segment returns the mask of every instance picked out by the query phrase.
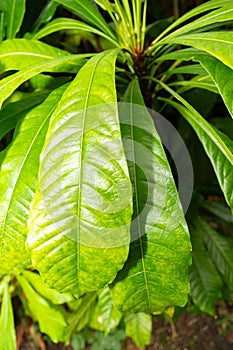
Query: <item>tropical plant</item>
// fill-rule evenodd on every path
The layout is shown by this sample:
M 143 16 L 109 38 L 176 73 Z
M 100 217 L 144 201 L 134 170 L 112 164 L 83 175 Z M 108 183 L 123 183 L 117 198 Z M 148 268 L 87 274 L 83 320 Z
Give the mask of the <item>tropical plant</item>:
M 164 130 L 160 130 L 161 121 L 156 113 L 158 136 L 152 116 L 154 111 L 161 113 L 183 132 L 191 133 L 189 140 L 194 147 L 202 146 L 208 158 L 203 158 L 207 167 L 212 164 L 210 183 L 220 199 L 233 209 L 233 163 L 232 118 L 233 38 L 232 28 L 233 5 L 231 0 L 211 0 L 193 9 L 176 20 L 168 19 L 147 25 L 147 0 L 58 0 L 48 1 L 31 31 L 23 34 L 22 23 L 25 11 L 25 0 L 3 0 L 0 5 L 0 65 L 1 73 L 0 90 L 0 135 L 2 139 L 0 158 L 0 234 L 1 240 L 0 265 L 2 305 L 0 325 L 6 336 L 1 338 L 1 349 L 15 349 L 13 318 L 9 289 L 20 296 L 28 314 L 39 322 L 40 329 L 55 341 L 69 342 L 74 334 L 88 325 L 107 334 L 118 325 L 123 316 L 128 335 L 133 337 L 139 346 L 150 343 L 151 314 L 164 311 L 172 305 L 185 306 L 189 292 L 188 268 L 191 263 L 191 247 L 188 225 L 190 229 L 193 248 L 193 263 L 189 273 L 191 284 L 191 299 L 204 311 L 214 314 L 214 302 L 220 298 L 225 287 L 231 292 L 233 286 L 232 251 L 233 238 L 221 232 L 221 220 L 227 225 L 227 234 L 232 227 L 232 217 L 225 204 L 213 203 L 197 195 L 189 212 L 187 225 L 178 193 L 177 180 L 170 157 L 165 151 L 161 140 Z M 216 101 L 215 95 L 221 97 L 226 107 L 220 119 L 207 120 L 208 112 L 202 98 L 211 100 L 209 111 Z M 207 213 L 215 214 L 219 225 L 213 229 Z M 58 17 L 60 8 L 66 8 L 67 17 Z M 205 197 L 213 193 L 204 193 L 199 185 L 195 189 Z M 192 93 L 200 90 L 199 99 L 193 98 Z M 175 140 L 170 140 L 174 149 L 178 152 Z M 196 155 L 202 159 L 203 149 Z M 62 306 L 65 302 L 68 306 L 66 311 Z

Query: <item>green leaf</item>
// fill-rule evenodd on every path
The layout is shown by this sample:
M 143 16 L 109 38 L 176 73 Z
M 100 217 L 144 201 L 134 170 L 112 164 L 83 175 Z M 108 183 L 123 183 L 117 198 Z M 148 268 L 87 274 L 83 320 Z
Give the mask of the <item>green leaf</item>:
M 110 37 L 115 38 L 113 32 L 108 24 L 107 24 L 102 16 L 98 10 L 93 4 L 92 1 L 88 0 L 54 0 L 57 2 L 62 5 L 70 11 L 76 15 L 90 24 L 93 25 L 98 28 Z
M 91 292 L 93 293 L 88 293 L 81 298 L 74 302 L 69 304 L 69 306 L 72 305 L 72 309 L 73 311 L 69 318 L 68 319 L 68 325 L 66 331 L 66 341 L 70 341 L 71 338 L 73 334 L 80 331 L 85 327 L 88 325 L 93 314 L 93 310 L 96 303 L 96 299 L 97 295 L 96 292 Z
M 202 57 L 197 56 L 197 60 L 200 62 L 203 67 L 209 74 L 213 80 L 218 89 L 218 90 L 222 97 L 225 104 L 229 111 L 231 116 L 233 117 L 233 111 L 232 90 L 233 70 L 221 62 L 217 59 L 213 57 L 205 55 L 206 56 L 200 56 Z
M 112 287 L 113 298 L 116 305 L 121 311 L 144 312 L 149 313 L 162 310 L 171 305 L 182 305 L 186 303 L 189 290 L 187 271 L 191 256 L 190 252 L 191 248 L 187 228 L 170 168 L 166 156 L 150 115 L 144 105 L 138 83 L 135 79 L 130 85 L 124 98 L 125 103 L 120 111 L 120 116 L 123 140 L 134 191 L 134 211 L 131 228 L 131 243 L 129 257 L 122 271 L 120 271 Z
M 0 349 L 9 350 L 15 350 L 16 348 L 16 338 L 14 322 L 14 318 L 11 300 L 11 296 L 9 292 L 8 282 L 8 278 L 7 276 L 4 280 L 4 286 L 2 302 L 1 306 L 0 327 Z
M 190 269 L 190 279 L 191 287 L 190 294 L 193 301 L 203 312 L 206 312 L 213 316 L 215 315 L 214 303 L 221 298 L 222 281 L 202 241 L 199 236 L 200 228 L 196 230 L 191 225 L 190 229 L 191 233 L 191 238 L 193 249 L 193 263 Z
M 100 331 L 104 331 L 105 335 L 109 334 L 114 328 L 116 328 L 120 321 L 122 317 L 122 315 L 120 311 L 116 308 L 113 302 L 109 289 L 109 287 L 105 287 L 99 294 L 98 298 L 98 302 L 95 308 L 93 316 L 91 320 L 90 327 L 91 327 Z
M 171 93 L 176 99 L 180 101 L 183 105 L 168 99 L 162 99 L 172 106 L 177 109 L 193 128 L 197 134 L 212 164 L 219 182 L 221 188 L 224 194 L 226 200 L 229 206 L 233 209 L 233 194 L 232 190 L 233 176 L 233 155 L 231 151 L 224 142 L 219 134 L 214 129 L 190 104 L 174 91 L 165 84 L 160 81 L 157 81 L 164 89 Z
M 58 305 L 66 303 L 72 301 L 74 298 L 71 294 L 61 293 L 58 292 L 54 289 L 49 288 L 47 285 L 45 285 L 42 279 L 38 273 L 36 273 L 29 271 L 26 270 L 22 272 L 23 277 L 27 280 L 40 295 L 45 298 L 52 302 L 53 304 Z
M 70 292 L 76 294 L 81 294 L 102 288 L 108 283 L 113 280 L 118 270 L 121 269 L 127 257 L 129 248 L 129 226 L 131 218 L 131 186 L 121 138 L 116 102 L 115 81 L 115 62 L 119 49 L 99 54 L 91 59 L 80 71 L 63 96 L 52 118 L 48 132 L 45 145 L 41 155 L 40 178 L 40 187 L 35 198 L 29 223 L 28 243 L 34 266 L 40 273 L 48 285 L 62 292 Z
M 46 333 L 50 337 L 53 342 L 61 342 L 65 340 L 65 333 L 67 324 L 63 315 L 60 309 L 53 306 L 45 299 L 35 291 L 26 279 L 22 275 L 18 275 L 17 279 L 21 286 L 26 297 L 28 301 L 28 306 L 33 316 L 34 320 L 38 321 L 41 332 Z
M 225 223 L 231 226 L 233 230 L 233 217 L 230 209 L 225 204 L 220 202 L 214 202 L 205 200 L 201 205 L 201 207 L 205 209 L 210 213 L 218 218 Z
M 25 11 L 25 0 L 1 0 L 0 6 L 0 10 L 4 10 L 5 17 L 6 31 L 7 39 L 13 39 L 16 35 L 19 30 L 22 23 Z
M 233 69 L 233 58 L 232 54 L 233 46 L 233 32 L 227 31 L 226 32 L 222 31 L 223 32 L 197 33 L 176 37 L 165 41 L 170 44 L 179 44 L 193 47 L 199 50 L 203 50 L 213 56 L 219 60 L 223 63 Z
M 33 32 L 37 32 L 42 25 L 47 23 L 52 20 L 53 16 L 54 16 L 56 11 L 59 4 L 53 1 L 54 0 L 49 0 L 44 7 L 40 14 L 35 23 L 35 26 Z
M 28 113 L 32 108 L 36 106 L 43 101 L 47 94 L 45 93 L 35 94 L 31 94 L 29 92 L 27 98 L 22 99 L 18 101 L 7 104 L 0 112 L 0 139 L 7 133 L 11 130 L 13 130 L 15 127 L 18 121 Z
M 29 79 L 42 72 L 61 71 L 71 70 L 71 68 L 76 72 L 85 62 L 84 58 L 91 55 L 70 55 L 65 57 L 57 58 L 51 60 L 47 60 L 30 68 L 20 71 L 1 80 L 0 83 L 0 88 L 1 92 L 0 99 L 0 108 L 3 102 L 23 83 Z
M 40 105 L 34 109 L 18 124 L 15 138 L 7 152 L 1 165 L 0 178 L 0 275 L 7 274 L 17 273 L 26 267 L 30 265 L 30 257 L 26 251 L 25 247 L 25 243 L 27 231 L 27 221 L 29 214 L 29 210 L 36 188 L 38 179 L 39 157 L 44 141 L 48 125 L 49 119 L 53 111 L 61 97 L 65 87 L 56 90 Z
M 64 30 L 77 30 L 85 31 L 101 36 L 106 39 L 112 41 L 115 46 L 119 46 L 117 42 L 111 37 L 105 34 L 101 31 L 87 24 L 77 20 L 66 18 L 57 18 L 49 23 L 43 28 L 33 36 L 33 39 L 40 39 L 57 31 Z
M 152 333 L 152 316 L 144 314 L 145 313 L 139 313 L 135 314 L 131 313 L 130 314 L 126 314 L 124 317 L 125 326 L 126 328 L 126 332 L 127 336 L 131 337 L 138 347 L 143 347 L 150 344 Z
M 53 60 L 54 58 L 58 58 L 66 56 L 70 56 L 68 52 L 61 50 L 36 40 L 19 39 L 5 40 L 0 46 L 0 65 L 1 71 L 14 70 L 20 70 L 27 69 L 35 65 L 48 60 Z
M 197 218 L 194 224 L 196 228 L 200 231 L 206 245 L 210 254 L 212 259 L 220 272 L 229 289 L 233 290 L 233 239 L 229 237 L 222 235 L 215 230 L 206 222 L 202 218 Z

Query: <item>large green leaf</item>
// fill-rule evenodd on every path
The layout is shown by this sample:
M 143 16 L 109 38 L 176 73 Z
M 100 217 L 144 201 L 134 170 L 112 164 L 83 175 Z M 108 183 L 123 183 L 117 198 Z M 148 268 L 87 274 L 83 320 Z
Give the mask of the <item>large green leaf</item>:
M 51 305 L 47 300 L 37 293 L 26 279 L 21 275 L 17 276 L 17 278 L 21 286 L 26 297 L 28 302 L 28 306 L 35 321 L 38 321 L 40 329 L 40 331 L 47 334 L 53 342 L 65 341 L 65 335 L 67 324 L 64 316 L 61 309 L 57 307 Z
M 232 209 L 233 207 L 233 194 L 232 190 L 233 176 L 233 155 L 231 151 L 227 146 L 224 141 L 219 134 L 214 129 L 190 104 L 174 91 L 165 84 L 160 81 L 156 81 L 169 92 L 179 101 L 184 105 L 168 99 L 162 99 L 164 100 L 178 110 L 194 129 L 198 136 L 212 164 L 219 182 L 221 188 L 225 196 L 227 202 Z
M 233 239 L 222 235 L 215 230 L 206 222 L 202 218 L 198 218 L 194 223 L 195 227 L 200 231 L 203 238 L 211 256 L 215 264 L 222 275 L 224 280 L 231 290 L 233 289 Z
M 31 252 L 33 264 L 50 286 L 62 292 L 69 292 L 80 294 L 102 288 L 109 282 L 113 280 L 117 272 L 123 265 L 127 257 L 129 248 L 129 225 L 131 217 L 131 186 L 121 138 L 117 111 L 114 75 L 116 56 L 120 50 L 113 50 L 99 54 L 91 59 L 80 71 L 65 93 L 53 115 L 41 157 L 40 176 L 40 188 L 37 193 L 32 209 L 29 227 L 28 245 Z
M 98 10 L 93 4 L 91 0 L 54 0 L 65 7 L 70 11 L 74 13 L 80 17 L 82 19 L 98 28 L 106 34 L 111 37 L 114 38 L 114 36 L 113 32 L 108 24 L 107 24 L 102 16 Z
M 30 67 L 45 61 L 69 55 L 69 53 L 46 44 L 36 40 L 19 39 L 5 40 L 0 46 L 0 71 L 15 70 L 22 70 Z
M 193 263 L 190 269 L 190 278 L 191 288 L 190 293 L 192 298 L 194 302 L 201 310 L 210 314 L 211 315 L 215 315 L 214 303 L 221 298 L 221 291 L 223 286 L 222 281 L 203 243 L 195 229 L 191 226 L 190 228 L 191 232 L 191 238 L 193 249 Z M 202 228 L 197 228 L 197 231 L 200 232 Z
M 233 69 L 233 58 L 232 54 L 233 46 L 233 32 L 229 31 L 222 32 L 198 33 L 190 34 L 177 37 L 164 41 L 170 44 L 179 44 L 184 45 L 191 46 L 197 49 L 205 51 L 219 60 L 223 63 Z
M 76 72 L 85 62 L 84 58 L 91 55 L 70 55 L 65 57 L 57 58 L 50 60 L 46 60 L 32 67 L 18 72 L 5 78 L 0 81 L 0 88 L 1 92 L 0 99 L 0 108 L 3 102 L 23 83 L 29 79 L 42 72 L 61 71 L 71 70 L 71 68 Z
M 102 290 L 101 290 L 98 296 L 98 302 L 96 306 L 91 320 L 90 327 L 91 327 L 100 331 L 103 331 L 106 335 L 110 333 L 114 328 L 116 328 L 120 321 L 122 317 L 122 313 L 117 309 L 113 302 L 109 289 L 109 287 L 106 287 Z
M 133 339 L 137 346 L 139 347 L 143 347 L 150 344 L 152 332 L 152 317 L 151 315 L 147 315 L 143 313 L 139 313 L 135 314 L 131 313 L 126 315 L 125 314 L 124 319 L 126 330 L 126 334 Z
M 6 29 L 6 33 L 7 39 L 13 39 L 16 35 L 19 30 L 23 20 L 25 9 L 25 4 L 26 0 L 1 0 L 0 5 L 0 10 L 4 10 Z
M 29 93 L 27 97 L 18 101 L 7 104 L 0 112 L 0 139 L 8 132 L 13 129 L 14 129 L 17 123 L 21 117 L 25 116 L 27 112 L 34 107 L 44 100 L 45 96 L 46 98 L 46 93 L 32 94 Z
M 33 36 L 33 39 L 40 39 L 44 37 L 57 31 L 64 30 L 74 30 L 85 31 L 101 36 L 106 39 L 112 42 L 115 46 L 119 46 L 119 44 L 111 37 L 110 37 L 101 31 L 83 22 L 76 20 L 68 18 L 57 18 L 49 23 L 43 28 Z
M 11 296 L 9 292 L 8 281 L 7 276 L 4 280 L 4 285 L 2 302 L 1 306 L 0 327 L 0 349 L 9 350 L 15 350 L 16 348 L 16 337 L 14 323 L 14 317 L 13 313 L 11 300 Z
M 152 119 L 144 106 L 138 83 L 135 79 L 130 85 L 123 100 L 128 104 L 123 104 L 120 114 L 122 129 L 122 135 L 134 190 L 134 213 L 131 228 L 131 244 L 129 257 L 123 269 L 118 275 L 112 287 L 113 298 L 116 304 L 122 311 L 142 312 L 153 312 L 171 305 L 182 305 L 186 304 L 189 287 L 187 276 L 187 269 L 190 262 L 191 249 L 188 232 L 172 175 L 159 137 L 154 127 Z
M 38 175 L 39 161 L 39 156 L 41 151 L 48 126 L 49 118 L 61 97 L 64 91 L 64 87 L 56 90 L 47 98 L 45 102 L 28 113 L 28 114 L 17 127 L 15 138 L 11 146 L 6 153 L 5 157 L 1 165 L 0 176 L 0 275 L 7 274 L 17 273 L 26 266 L 30 265 L 30 257 L 26 251 L 25 247 L 25 243 L 27 231 L 27 221 L 29 214 L 30 205 L 36 189 Z
M 27 280 L 40 295 L 45 298 L 52 302 L 53 304 L 58 305 L 66 303 L 71 301 L 75 298 L 70 294 L 66 293 L 60 293 L 55 290 L 50 288 L 46 285 L 44 283 L 42 280 L 41 276 L 37 273 L 26 270 L 25 269 L 22 273 L 23 277 Z
M 217 59 L 213 57 L 205 55 L 206 56 L 197 56 L 196 60 L 197 59 L 209 74 L 215 83 L 223 99 L 223 100 L 231 115 L 233 118 L 233 109 L 232 92 L 233 70 L 227 66 Z

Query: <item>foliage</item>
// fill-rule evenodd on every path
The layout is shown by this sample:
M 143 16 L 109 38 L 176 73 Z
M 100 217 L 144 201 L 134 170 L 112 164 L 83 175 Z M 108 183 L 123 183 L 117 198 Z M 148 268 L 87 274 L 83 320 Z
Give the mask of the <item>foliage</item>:
M 233 5 L 231 0 L 210 0 L 186 13 L 180 18 L 147 23 L 147 0 L 93 0 L 49 0 L 28 33 L 24 33 L 22 24 L 26 8 L 26 0 L 3 0 L 0 5 L 0 106 L 1 143 L 0 162 L 0 275 L 2 279 L 0 290 L 2 300 L 0 329 L 7 337 L 0 337 L 3 349 L 15 349 L 15 334 L 10 294 L 20 297 L 25 313 L 39 323 L 40 330 L 45 333 L 55 342 L 69 343 L 72 338 L 76 348 L 82 347 L 83 341 L 76 333 L 88 326 L 105 333 L 106 338 L 99 332 L 93 348 L 117 349 L 123 336 L 112 338 L 111 333 L 122 321 L 125 326 L 126 334 L 132 337 L 139 347 L 150 343 L 151 325 L 151 314 L 164 312 L 172 306 L 184 306 L 187 302 L 190 279 L 192 301 L 202 310 L 214 316 L 214 303 L 231 292 L 233 288 L 232 249 L 233 167 L 232 100 L 231 81 L 233 65 L 232 55 L 233 39 L 232 29 Z M 194 166 L 195 194 L 185 220 L 185 201 L 179 199 L 179 183 L 170 157 L 164 148 L 165 140 L 158 121 L 154 123 L 152 110 L 161 113 L 177 127 L 187 143 Z M 209 113 L 215 105 L 218 96 L 222 98 L 224 108 L 213 117 Z M 178 152 L 176 139 L 169 140 L 174 152 Z M 193 249 L 193 263 L 191 268 L 191 241 Z M 210 195 L 217 199 L 216 203 L 209 200 Z

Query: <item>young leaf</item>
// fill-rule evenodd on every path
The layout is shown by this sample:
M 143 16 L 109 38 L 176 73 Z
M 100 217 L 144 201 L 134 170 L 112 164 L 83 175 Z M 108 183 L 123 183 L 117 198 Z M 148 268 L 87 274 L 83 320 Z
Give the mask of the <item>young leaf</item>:
M 230 114 L 233 118 L 233 109 L 232 92 L 233 70 L 214 57 L 213 57 L 205 55 L 203 56 L 197 56 L 196 59 L 200 62 L 203 67 L 209 74 L 213 80 L 219 91 L 227 108 L 228 108 Z
M 233 176 L 233 155 L 231 151 L 227 146 L 224 141 L 221 137 L 214 129 L 190 104 L 174 91 L 165 84 L 160 81 L 156 81 L 166 90 L 172 94 L 176 99 L 180 101 L 183 105 L 168 99 L 163 99 L 169 104 L 176 108 L 189 123 L 193 128 L 197 134 L 212 164 L 219 182 L 221 188 L 223 192 L 227 202 L 230 207 L 233 208 L 233 194 L 232 190 Z
M 65 318 L 61 310 L 57 307 L 51 306 L 51 304 L 34 290 L 27 280 L 20 274 L 17 279 L 21 286 L 26 297 L 28 302 L 28 306 L 35 321 L 38 321 L 41 332 L 46 333 L 50 337 L 53 342 L 61 342 L 65 340 L 65 333 L 67 325 Z
M 54 0 L 57 2 L 62 5 L 70 11 L 77 15 L 79 17 L 87 22 L 92 25 L 96 27 L 102 31 L 110 37 L 115 38 L 113 32 L 108 24 L 107 24 L 102 16 L 98 10 L 93 4 L 91 0 Z
M 197 227 L 201 234 L 208 249 L 212 259 L 215 263 L 215 264 L 222 275 L 224 280 L 231 290 L 233 289 L 233 238 L 225 237 L 212 228 L 209 224 L 202 219 L 198 218 L 194 223 L 197 230 Z
M 40 273 L 48 285 L 62 292 L 70 292 L 76 294 L 81 294 L 102 288 L 109 282 L 113 280 L 118 270 L 121 269 L 127 257 L 129 248 L 129 225 L 131 217 L 131 185 L 129 177 L 122 144 L 116 103 L 115 80 L 115 61 L 119 50 L 111 50 L 97 55 L 88 61 L 80 71 L 63 96 L 53 115 L 41 157 L 40 175 L 40 185 L 32 208 L 29 226 L 28 244 L 31 254 L 34 266 Z
M 85 62 L 84 58 L 91 55 L 70 55 L 60 58 L 56 58 L 52 60 L 46 60 L 32 67 L 18 72 L 5 78 L 0 81 L 0 88 L 1 92 L 0 99 L 0 108 L 3 102 L 23 83 L 29 79 L 43 72 L 60 71 L 64 72 L 65 71 L 77 71 Z
M 129 257 L 123 270 L 119 272 L 112 286 L 112 294 L 117 307 L 124 311 L 149 313 L 162 310 L 171 305 L 182 305 L 186 303 L 189 290 L 187 275 L 187 269 L 191 259 L 191 247 L 187 228 L 174 182 L 166 156 L 150 115 L 144 105 L 138 83 L 135 79 L 130 85 L 123 100 L 127 103 L 120 110 L 120 118 L 124 145 L 134 191 L 134 212 L 131 227 L 131 243 Z
M 99 294 L 98 298 L 98 302 L 96 306 L 91 320 L 90 327 L 91 327 L 100 331 L 104 331 L 105 335 L 109 334 L 114 328 L 116 328 L 120 321 L 122 317 L 122 316 L 121 312 L 117 309 L 113 302 L 109 289 L 109 287 L 105 287 Z
M 14 70 L 20 70 L 27 69 L 31 67 L 44 61 L 50 60 L 61 57 L 65 56 L 69 56 L 69 53 L 46 44 L 35 40 L 19 39 L 5 40 L 0 46 L 0 65 L 1 71 Z
M 6 33 L 7 39 L 13 39 L 16 35 L 19 30 L 22 23 L 25 11 L 25 4 L 26 0 L 1 0 L 0 6 L 0 10 L 3 10 L 5 15 Z
M 222 281 L 208 253 L 203 244 L 196 231 L 200 232 L 201 228 L 194 229 L 191 225 L 190 229 L 191 233 L 191 238 L 193 249 L 193 263 L 190 269 L 190 274 L 189 274 L 191 286 L 190 295 L 196 305 L 204 312 L 206 312 L 213 316 L 215 315 L 214 303 L 221 298 L 221 291 L 223 286 Z
M 4 285 L 2 302 L 1 306 L 0 327 L 0 349 L 9 350 L 15 350 L 16 348 L 16 337 L 14 323 L 14 318 L 11 300 L 11 296 L 9 292 L 8 282 L 8 278 L 6 276 L 4 280 Z
M 101 36 L 106 39 L 112 42 L 115 46 L 119 46 L 116 40 L 115 40 L 111 37 L 110 37 L 101 31 L 83 22 L 76 20 L 68 18 L 57 18 L 49 23 L 32 37 L 34 39 L 40 39 L 44 37 L 57 31 L 64 30 L 69 30 L 69 29 L 85 31 Z
M 17 126 L 16 135 L 1 164 L 0 179 L 0 275 L 7 274 L 17 273 L 26 267 L 30 265 L 30 257 L 25 248 L 25 243 L 27 231 L 27 221 L 29 214 L 30 205 L 37 185 L 39 162 L 39 157 L 44 141 L 50 116 L 64 92 L 64 86 L 53 92 L 43 103 L 31 111 Z
M 126 334 L 130 337 L 131 337 L 138 347 L 145 347 L 145 346 L 150 344 L 152 332 L 152 317 L 151 315 L 147 315 L 143 313 L 139 313 L 135 314 L 131 313 L 130 314 L 126 314 L 124 317 L 124 321 L 126 329 Z
M 233 33 L 229 31 L 213 32 L 197 33 L 176 37 L 165 41 L 170 44 L 179 44 L 193 47 L 199 50 L 203 50 L 213 56 L 219 60 L 223 63 L 233 69 L 233 58 L 232 54 L 233 46 Z

